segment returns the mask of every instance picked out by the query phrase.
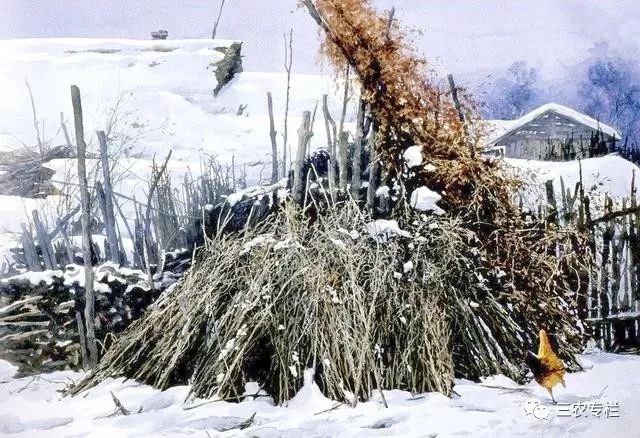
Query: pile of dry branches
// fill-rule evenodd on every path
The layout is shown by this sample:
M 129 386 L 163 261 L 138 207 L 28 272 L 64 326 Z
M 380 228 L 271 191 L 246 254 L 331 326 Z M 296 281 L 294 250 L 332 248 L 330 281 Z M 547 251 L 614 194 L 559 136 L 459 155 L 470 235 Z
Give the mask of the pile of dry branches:
M 301 388 L 304 369 L 315 367 L 318 381 L 328 396 L 348 400 L 351 393 L 367 399 L 375 388 L 406 388 L 418 392 L 434 390 L 450 393 L 453 373 L 449 328 L 439 293 L 420 293 L 425 286 L 437 292 L 437 271 L 429 275 L 416 269 L 396 278 L 408 260 L 418 265 L 427 245 L 420 243 L 415 254 L 406 254 L 403 242 L 393 241 L 381 246 L 364 234 L 364 219 L 354 203 L 343 207 L 330 208 L 312 224 L 292 204 L 285 212 L 241 235 L 220 236 L 201 252 L 197 264 L 178 287 L 160 298 L 148 314 L 130 328 L 109 351 L 87 379 L 73 390 L 77 392 L 109 376 L 124 375 L 164 388 L 176 384 L 192 383 L 194 394 L 200 396 L 236 397 L 242 395 L 245 381 L 255 380 L 279 401 L 287 400 Z
M 522 346 L 533 345 L 539 324 L 549 318 L 555 322 L 550 331 L 564 335 L 558 348 L 565 359 L 573 356 L 572 342 L 582 334 L 576 327 L 577 316 L 569 304 L 557 296 L 546 296 L 544 291 L 528 294 L 515 293 L 512 283 L 490 264 L 482 242 L 455 219 L 422 216 L 407 210 L 400 223 L 405 232 L 382 244 L 368 234 L 373 224 L 353 202 L 330 207 L 311 221 L 294 204 L 251 231 L 215 238 L 199 256 L 196 265 L 176 288 L 164 294 L 148 313 L 124 333 L 88 377 L 71 391 L 75 394 L 111 376 L 128 376 L 161 388 L 191 382 L 194 396 L 240 399 L 247 381 L 256 381 L 278 401 L 288 400 L 301 388 L 304 369 L 314 368 L 316 381 L 327 396 L 344 401 L 365 400 L 377 389 L 405 389 L 413 392 L 438 391 L 450 395 L 455 374 L 471 378 L 501 372 L 515 379 L 523 379 Z M 531 263 L 547 263 L 542 255 Z
M 437 390 L 449 395 L 454 374 L 470 378 L 499 372 L 518 380 L 524 377 L 523 350 L 534 346 L 539 328 L 547 328 L 563 360 L 571 364 L 584 336 L 575 306 L 583 271 L 577 256 L 584 247 L 580 234 L 547 228 L 544 224 L 526 222 L 512 202 L 513 188 L 517 183 L 495 163 L 478 155 L 473 131 L 473 112 L 466 106 L 467 124 L 463 124 L 455 107 L 426 77 L 424 62 L 409 52 L 401 32 L 387 17 L 377 15 L 366 0 L 304 0 L 305 5 L 327 34 L 325 50 L 336 64 L 348 62 L 357 74 L 377 131 L 375 152 L 387 165 L 387 172 L 408 190 L 424 185 L 444 195 L 445 216 L 435 217 L 416 213 L 400 201 L 390 214 L 406 232 L 384 243 L 368 237 L 364 230 L 371 227 L 371 218 L 350 200 L 334 205 L 325 197 L 326 208 L 303 209 L 292 204 L 256 227 L 233 235 L 219 236 L 200 253 L 198 262 L 180 285 L 162 296 L 152 309 L 120 338 L 89 376 L 71 391 L 76 393 L 112 376 L 128 376 L 162 388 L 190 382 L 196 396 L 241 397 L 246 380 L 255 380 L 278 401 L 289 399 L 301 386 L 305 367 L 315 368 L 315 379 L 327 396 L 352 402 L 368 398 L 374 390 L 397 388 L 418 392 Z M 435 165 L 435 171 L 407 172 L 401 157 L 408 146 L 421 145 L 425 162 Z

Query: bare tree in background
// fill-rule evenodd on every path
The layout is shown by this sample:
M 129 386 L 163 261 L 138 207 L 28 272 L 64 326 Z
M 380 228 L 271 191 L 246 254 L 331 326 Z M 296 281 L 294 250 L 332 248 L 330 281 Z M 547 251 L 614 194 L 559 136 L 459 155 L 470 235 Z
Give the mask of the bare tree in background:
M 226 0 L 222 0 L 217 18 L 214 24 L 213 30 L 212 33 L 212 39 L 215 39 L 217 34 L 217 30 L 220 22 L 221 17 Z
M 286 34 L 284 35 L 285 47 L 285 70 L 287 74 L 287 82 L 286 99 L 284 123 L 283 146 L 282 173 L 284 178 L 287 174 L 287 149 L 289 148 L 288 143 L 288 117 L 290 98 L 290 87 L 292 63 L 292 43 L 293 31 L 291 28 L 288 39 Z

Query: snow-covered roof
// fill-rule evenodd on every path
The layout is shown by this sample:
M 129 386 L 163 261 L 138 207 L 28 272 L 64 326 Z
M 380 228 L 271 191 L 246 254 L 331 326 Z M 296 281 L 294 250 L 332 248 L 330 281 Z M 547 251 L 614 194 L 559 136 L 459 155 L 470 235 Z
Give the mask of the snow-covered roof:
M 570 119 L 576 122 L 595 130 L 599 130 L 608 135 L 618 139 L 622 138 L 621 134 L 614 128 L 596 120 L 571 108 L 555 103 L 548 103 L 515 120 L 492 120 L 488 121 L 491 128 L 488 136 L 487 143 L 492 144 L 514 131 L 520 128 L 548 112 L 552 112 Z

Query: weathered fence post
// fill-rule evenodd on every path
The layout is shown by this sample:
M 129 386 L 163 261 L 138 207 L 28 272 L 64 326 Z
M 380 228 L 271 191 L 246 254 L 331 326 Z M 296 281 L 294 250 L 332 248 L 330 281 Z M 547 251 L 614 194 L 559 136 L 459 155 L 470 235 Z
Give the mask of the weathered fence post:
M 65 225 L 62 220 L 63 219 L 58 218 L 57 223 L 58 228 L 61 236 L 63 240 L 69 264 L 73 264 L 75 260 L 75 256 L 72 249 L 72 245 L 65 229 Z
M 113 190 L 111 180 L 110 167 L 108 153 L 106 136 L 104 131 L 98 131 L 97 134 L 100 146 L 100 154 L 103 177 L 104 189 L 104 206 L 105 208 L 103 213 L 107 240 L 110 251 L 110 259 L 117 264 L 121 264 L 121 260 L 118 239 L 117 235 L 113 202 Z
M 302 175 L 303 167 L 305 156 L 306 147 L 311 135 L 311 111 L 304 111 L 301 124 L 298 131 L 298 142 L 297 153 L 294 168 L 294 179 L 292 187 L 293 189 L 293 199 L 298 203 L 302 202 L 305 182 L 305 175 Z
M 553 180 L 547 180 L 545 183 L 547 202 L 547 206 L 548 210 L 547 213 L 546 220 L 548 224 L 553 224 L 557 229 L 558 223 L 558 211 L 557 204 L 554 191 Z
M 450 90 L 453 102 L 458 113 L 459 120 L 464 123 L 465 118 L 458 95 L 458 91 L 452 74 L 448 74 L 447 78 L 449 83 Z
M 44 263 L 45 269 L 50 270 L 57 268 L 57 262 L 55 258 L 55 254 L 51 242 L 42 222 L 40 220 L 37 210 L 32 210 L 32 217 Z
M 33 239 L 31 231 L 23 222 L 21 226 L 23 232 L 21 240 L 22 240 L 24 254 L 27 267 L 30 271 L 40 271 L 42 270 L 38 255 Z
M 370 151 L 369 174 L 369 182 L 367 190 L 367 206 L 370 212 L 373 213 L 376 207 L 376 195 L 380 175 L 380 160 L 376 153 L 376 144 L 377 128 L 374 123 L 370 144 Z
M 107 217 L 106 197 L 101 181 L 96 181 L 95 186 L 96 198 L 98 202 L 100 210 L 105 221 L 105 230 L 106 228 L 106 215 Z M 111 247 L 107 237 L 104 241 L 105 260 L 109 260 L 114 261 L 119 264 L 114 258 Z
M 340 135 L 339 142 L 338 158 L 339 176 L 339 188 L 346 192 L 348 184 L 348 171 L 347 154 L 349 133 L 346 131 L 342 131 Z
M 323 106 L 322 106 L 325 122 L 326 135 L 327 137 L 328 151 L 330 158 L 328 169 L 328 178 L 330 187 L 337 185 L 336 174 L 336 167 L 337 159 L 336 154 L 337 132 L 336 124 L 330 114 L 328 107 L 327 94 L 323 95 Z
M 97 362 L 98 358 L 97 345 L 95 335 L 95 307 L 94 284 L 94 274 L 92 264 L 91 251 L 90 202 L 87 179 L 86 164 L 86 145 L 84 139 L 83 119 L 80 90 L 77 86 L 71 85 L 71 95 L 74 114 L 74 122 L 77 147 L 78 175 L 80 189 L 81 205 L 82 241 L 85 276 L 85 301 L 84 310 L 86 334 L 85 338 L 87 355 L 83 360 L 85 368 L 93 368 Z M 78 320 L 78 328 L 82 331 L 82 322 Z
M 268 110 L 270 122 L 270 135 L 272 150 L 272 168 L 271 183 L 274 184 L 278 181 L 279 172 L 278 159 L 277 143 L 274 118 L 273 113 L 273 104 L 271 92 L 268 92 L 267 95 L 268 106 Z
M 354 141 L 353 164 L 351 191 L 353 198 L 357 200 L 360 198 L 361 178 L 362 154 L 364 131 L 366 105 L 361 96 L 358 105 L 358 110 L 356 120 L 357 120 L 356 133 Z
M 154 253 L 153 242 L 151 227 L 151 214 L 153 197 L 160 181 L 167 169 L 168 164 L 172 155 L 172 150 L 170 150 L 163 164 L 156 174 L 153 176 L 147 197 L 146 211 L 144 217 L 144 249 L 147 256 L 147 272 L 149 285 L 152 290 L 155 289 L 150 263 L 151 258 Z M 160 260 L 155 260 L 158 265 Z M 153 165 L 155 169 L 155 159 Z

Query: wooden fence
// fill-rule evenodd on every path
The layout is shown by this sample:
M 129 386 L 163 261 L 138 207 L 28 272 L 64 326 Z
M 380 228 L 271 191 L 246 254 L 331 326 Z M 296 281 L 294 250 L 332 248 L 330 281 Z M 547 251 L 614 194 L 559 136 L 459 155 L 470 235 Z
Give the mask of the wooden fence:
M 93 234 L 105 235 L 102 246 L 92 241 L 92 263 L 96 264 L 106 261 L 154 272 L 162 267 L 165 254 L 174 250 L 195 247 L 204 241 L 204 234 L 216 232 L 215 228 L 238 229 L 263 217 L 273 205 L 255 207 L 258 200 L 281 186 L 272 175 L 272 185 L 259 190 L 248 191 L 245 201 L 247 209 L 224 202 L 230 194 L 246 188 L 246 172 L 234 164 L 224 165 L 211 158 L 203 159 L 197 177 L 188 173 L 176 188 L 168 170 L 170 155 L 161 164 L 153 160 L 146 199 L 139 200 L 114 190 L 112 170 L 108 150 L 108 137 L 100 130 L 97 135 L 100 148 L 98 157 L 100 178 L 88 186 L 93 211 L 92 224 Z M 328 139 L 327 151 L 310 155 L 310 146 L 316 114 L 305 110 L 299 130 L 297 146 L 288 181 L 293 199 L 302 203 L 308 186 L 321 175 L 332 188 L 346 194 L 348 189 L 355 199 L 367 200 L 371 205 L 375 204 L 377 183 L 373 182 L 367 188 L 362 179 L 369 179 L 369 157 L 368 146 L 374 134 L 369 120 L 365 118 L 364 106 L 360 101 L 358 116 L 358 129 L 350 142 L 350 135 L 344 128 L 345 104 L 338 125 L 330 116 L 326 96 L 323 100 L 323 111 Z M 80 228 L 77 223 L 80 210 L 79 205 L 62 217 L 54 219 L 55 227 L 52 231 L 46 227 L 38 211 L 33 211 L 30 223 L 22 223 L 21 247 L 13 250 L 16 267 L 33 271 L 59 269 L 69 264 L 82 262 L 79 245 L 74 244 L 73 237 Z M 135 217 L 132 221 L 123 214 L 123 203 L 134 204 Z M 133 242 L 133 251 L 128 258 L 125 252 L 124 240 Z M 55 181 L 59 184 L 77 186 L 75 182 Z M 279 165 L 272 168 L 279 171 Z
M 574 188 L 567 188 L 560 178 L 561 198 L 557 201 L 552 181 L 547 181 L 546 186 L 547 203 L 545 210 L 547 221 L 561 227 L 576 227 L 586 233 L 589 240 L 588 245 L 590 254 L 584 254 L 588 267 L 588 274 L 579 279 L 579 311 L 584 321 L 589 325 L 601 347 L 610 350 L 622 350 L 636 348 L 640 341 L 640 209 L 637 202 L 634 173 L 629 198 L 615 200 L 605 194 L 599 209 L 595 209 L 593 197 L 583 191 L 582 176 Z M 593 217 L 597 210 L 599 217 Z

